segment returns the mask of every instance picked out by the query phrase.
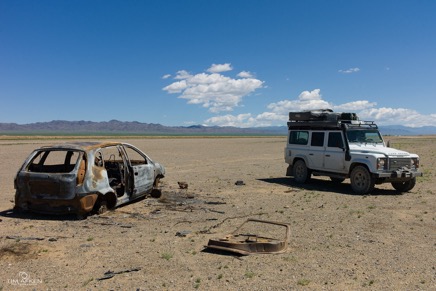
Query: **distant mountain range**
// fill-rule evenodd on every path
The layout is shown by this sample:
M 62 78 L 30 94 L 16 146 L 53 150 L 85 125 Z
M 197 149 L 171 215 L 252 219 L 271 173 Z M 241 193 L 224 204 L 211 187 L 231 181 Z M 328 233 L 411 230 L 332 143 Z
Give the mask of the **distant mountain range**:
M 0 134 L 83 134 L 106 135 L 117 134 L 115 135 L 123 134 L 127 135 L 131 134 L 152 135 L 286 135 L 286 127 L 244 128 L 232 127 L 204 126 L 200 125 L 184 126 L 166 126 L 159 124 L 134 122 L 126 122 L 115 120 L 111 120 L 107 122 L 79 121 L 71 121 L 55 120 L 48 122 L 40 122 L 27 124 L 5 123 L 0 123 Z
M 79 121 L 71 121 L 56 120 L 48 122 L 40 122 L 27 124 L 5 123 L 0 123 L 0 134 L 71 134 L 100 135 L 123 134 L 127 135 L 131 134 L 152 135 L 287 135 L 287 126 L 259 127 L 248 128 L 230 127 L 206 126 L 198 125 L 186 126 L 166 126 L 159 124 L 134 122 L 126 122 L 115 120 L 111 120 L 107 122 Z M 379 129 L 383 135 L 427 135 L 436 134 L 436 126 L 428 126 L 415 128 L 397 125 L 393 126 L 380 126 Z

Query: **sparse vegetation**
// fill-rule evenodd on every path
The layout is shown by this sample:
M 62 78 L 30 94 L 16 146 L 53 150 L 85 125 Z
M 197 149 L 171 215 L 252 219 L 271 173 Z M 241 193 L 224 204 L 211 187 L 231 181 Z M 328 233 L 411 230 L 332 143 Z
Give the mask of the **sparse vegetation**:
M 161 258 L 165 259 L 166 260 L 170 260 L 173 256 L 173 254 L 171 253 L 165 252 L 161 254 Z
M 309 285 L 310 281 L 311 280 L 305 279 L 301 279 L 299 280 L 298 280 L 297 284 L 301 286 L 305 286 Z
M 245 273 L 245 277 L 250 279 L 254 277 L 255 275 L 255 273 L 251 271 L 248 271 L 248 269 Z

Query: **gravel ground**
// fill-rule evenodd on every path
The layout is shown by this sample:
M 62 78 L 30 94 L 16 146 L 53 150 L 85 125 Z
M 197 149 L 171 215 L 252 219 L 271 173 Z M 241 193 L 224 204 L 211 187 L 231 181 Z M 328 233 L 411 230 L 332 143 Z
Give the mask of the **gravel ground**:
M 255 138 L 118 138 L 137 146 L 166 167 L 167 175 L 163 180 L 163 196 L 159 199 L 147 198 L 103 214 L 91 216 L 84 220 L 77 220 L 73 217 L 29 214 L 19 216 L 12 213 L 14 192 L 13 177 L 28 154 L 36 147 L 54 142 L 46 139 L 0 139 L 0 228 L 0 290 L 236 290 L 436 290 L 436 186 L 435 182 L 436 136 L 413 138 L 394 138 L 393 146 L 420 154 L 424 175 L 411 192 L 400 195 L 394 191 L 390 184 L 376 185 L 376 190 L 370 195 L 353 195 L 348 179 L 338 186 L 325 178 L 315 177 L 305 186 L 296 185 L 291 178 L 285 177 L 286 167 L 283 156 L 285 137 Z M 225 236 L 249 218 L 289 223 L 291 231 L 289 245 L 285 253 L 243 256 L 209 251 L 205 249 L 209 239 Z M 188 189 L 178 189 L 180 180 L 189 184 Z M 240 179 L 246 185 L 234 185 Z

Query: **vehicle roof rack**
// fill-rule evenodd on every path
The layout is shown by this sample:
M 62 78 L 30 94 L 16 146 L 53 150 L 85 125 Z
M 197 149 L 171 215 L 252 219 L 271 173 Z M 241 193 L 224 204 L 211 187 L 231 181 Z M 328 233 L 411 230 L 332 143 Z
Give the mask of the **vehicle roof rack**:
M 307 111 L 299 112 L 289 112 L 289 120 L 287 124 L 289 129 L 315 129 L 321 130 L 330 129 L 346 129 L 351 128 L 355 129 L 360 128 L 372 128 L 376 129 L 378 128 L 374 121 L 360 121 L 356 113 L 340 113 L 334 112 L 330 109 L 320 109 L 318 110 Z

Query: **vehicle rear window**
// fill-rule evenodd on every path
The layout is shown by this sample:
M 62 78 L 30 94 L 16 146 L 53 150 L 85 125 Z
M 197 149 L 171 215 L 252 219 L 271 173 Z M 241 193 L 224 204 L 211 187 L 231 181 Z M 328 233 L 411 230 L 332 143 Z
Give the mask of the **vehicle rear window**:
M 308 143 L 308 139 L 309 135 L 308 131 L 291 131 L 290 133 L 289 140 L 289 144 L 307 145 Z
M 54 173 L 66 173 L 71 172 L 74 168 L 81 153 L 77 151 L 67 150 L 43 150 L 38 152 L 28 165 L 27 169 L 31 172 Z

